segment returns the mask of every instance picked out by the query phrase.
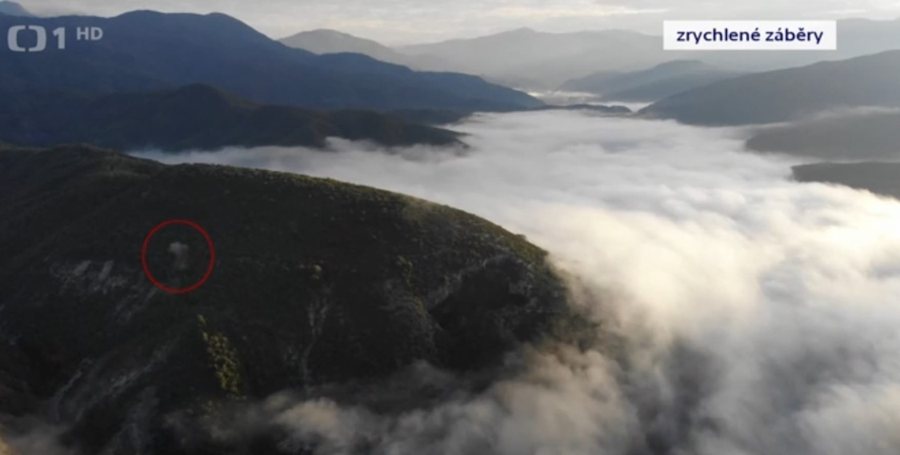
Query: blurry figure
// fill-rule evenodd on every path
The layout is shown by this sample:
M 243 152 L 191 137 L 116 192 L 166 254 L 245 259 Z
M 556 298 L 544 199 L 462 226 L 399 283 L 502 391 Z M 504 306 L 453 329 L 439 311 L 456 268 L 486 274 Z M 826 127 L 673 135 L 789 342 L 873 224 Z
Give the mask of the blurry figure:
M 174 257 L 174 270 L 181 272 L 188 269 L 189 261 L 189 245 L 176 241 L 169 244 L 168 250 Z

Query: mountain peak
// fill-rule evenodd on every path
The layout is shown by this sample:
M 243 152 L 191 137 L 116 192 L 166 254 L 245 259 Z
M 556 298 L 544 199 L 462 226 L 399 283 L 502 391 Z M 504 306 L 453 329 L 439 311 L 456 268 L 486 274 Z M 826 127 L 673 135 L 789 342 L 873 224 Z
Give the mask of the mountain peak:
M 333 29 L 321 28 L 310 30 L 300 32 L 291 36 L 316 35 L 331 36 L 351 38 L 362 39 L 358 37 L 348 33 Z
M 528 27 L 522 27 L 500 33 L 499 35 L 535 35 L 541 33 L 536 30 L 532 28 Z
M 383 61 L 393 62 L 399 55 L 395 54 L 393 50 L 375 41 L 332 29 L 314 29 L 297 33 L 279 40 L 284 44 L 290 47 L 304 49 L 319 54 L 349 52 L 366 54 Z

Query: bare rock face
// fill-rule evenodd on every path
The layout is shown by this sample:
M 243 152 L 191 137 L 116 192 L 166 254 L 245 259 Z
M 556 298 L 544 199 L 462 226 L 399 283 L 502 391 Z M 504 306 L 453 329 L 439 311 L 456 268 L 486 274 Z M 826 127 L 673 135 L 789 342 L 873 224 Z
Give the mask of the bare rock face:
M 576 319 L 568 308 L 561 283 L 544 262 L 544 252 L 495 225 L 462 212 L 409 197 L 328 180 L 268 172 L 199 165 L 166 166 L 95 149 L 74 147 L 49 150 L 0 150 L 0 412 L 8 416 L 33 416 L 67 429 L 62 442 L 81 453 L 198 453 L 203 441 L 189 441 L 171 432 L 171 416 L 203 417 L 222 403 L 265 397 L 275 392 L 383 377 L 420 360 L 452 370 L 471 371 L 497 364 L 503 355 L 525 342 L 538 342 Z M 207 283 L 189 293 L 169 294 L 150 283 L 142 267 L 142 247 L 149 232 L 165 220 L 191 220 L 206 230 L 216 252 Z M 175 224 L 158 231 L 146 244 L 145 262 L 155 279 L 168 288 L 183 289 L 204 278 L 212 256 L 207 239 L 189 226 Z

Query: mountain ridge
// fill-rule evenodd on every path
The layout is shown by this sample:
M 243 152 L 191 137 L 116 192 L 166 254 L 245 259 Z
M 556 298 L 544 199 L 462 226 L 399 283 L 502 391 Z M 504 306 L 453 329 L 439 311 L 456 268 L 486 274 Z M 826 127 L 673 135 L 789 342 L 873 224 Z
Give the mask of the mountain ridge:
M 861 161 L 863 162 L 844 163 L 828 162 L 800 165 L 792 167 L 792 172 L 794 179 L 800 182 L 813 182 L 840 185 L 856 189 L 869 191 L 875 194 L 900 199 L 900 162 L 878 161 Z
M 69 40 L 64 51 L 51 46 L 44 52 L 23 54 L 0 49 L 0 85 L 11 90 L 30 91 L 56 90 L 100 94 L 128 91 L 162 90 L 197 83 L 204 83 L 258 102 L 321 109 L 451 109 L 467 111 L 486 110 L 510 110 L 538 106 L 540 102 L 525 94 L 463 74 L 420 72 L 358 56 L 319 56 L 307 51 L 290 48 L 269 38 L 234 18 L 218 13 L 202 15 L 183 13 L 172 14 L 147 11 L 134 11 L 110 18 L 75 16 L 35 19 L 35 24 L 51 28 L 102 27 L 105 35 L 101 41 Z M 0 26 L 14 25 L 15 18 L 0 15 Z
M 900 92 L 895 74 L 900 74 L 900 51 L 895 50 L 838 61 L 825 61 L 806 66 L 740 76 L 687 91 L 659 101 L 640 111 L 643 115 L 659 118 L 669 118 L 690 124 L 723 126 L 734 125 L 776 123 L 796 120 L 829 110 L 868 106 L 875 107 L 900 107 Z
M 631 72 L 673 60 L 699 58 L 695 52 L 664 51 L 661 36 L 631 31 L 611 29 L 553 33 L 526 28 L 520 28 L 469 38 L 456 38 L 442 41 L 389 47 L 393 51 L 408 57 L 402 61 L 410 66 L 423 69 L 460 71 L 483 76 L 489 80 L 534 91 L 555 90 L 567 81 L 584 77 L 596 72 L 611 71 Z M 836 21 L 841 42 L 838 50 L 826 53 L 810 51 L 755 53 L 723 51 L 703 54 L 701 58 L 705 63 L 736 73 L 759 72 L 808 65 L 824 59 L 838 60 L 887 51 L 897 47 L 892 44 L 900 41 L 900 20 L 843 19 Z
M 221 409 L 288 389 L 306 395 L 325 385 L 385 378 L 421 361 L 454 372 L 491 370 L 508 354 L 525 345 L 574 335 L 579 319 L 568 305 L 563 285 L 547 263 L 545 252 L 494 224 L 461 211 L 403 195 L 335 181 L 282 173 L 206 165 L 168 166 L 86 146 L 49 149 L 0 149 L 0 296 L 0 357 L 25 360 L 0 376 L 0 411 L 49 421 L 65 430 L 61 441 L 78 453 L 196 454 L 201 453 L 296 453 L 278 444 L 285 435 L 260 435 L 268 450 L 253 450 L 249 441 L 227 446 L 216 445 L 202 426 Z M 158 291 L 142 273 L 138 252 L 147 232 L 166 219 L 190 219 L 206 228 L 217 250 L 212 278 L 196 292 L 178 296 Z M 146 260 L 156 276 L 170 284 L 191 282 L 209 263 L 206 241 L 190 229 L 168 228 L 152 238 Z M 182 266 L 171 254 L 175 243 L 186 256 Z
M 721 69 L 700 60 L 672 60 L 646 69 L 629 72 L 606 72 L 594 73 L 582 78 L 568 81 L 560 88 L 565 91 L 585 92 L 599 95 L 603 101 L 622 101 L 639 102 L 656 101 L 678 93 L 726 79 L 736 77 L 739 73 Z
M 897 127 L 900 123 L 900 111 L 871 111 L 853 112 L 765 128 L 756 131 L 746 142 L 747 148 L 754 151 L 783 153 L 822 159 L 851 160 L 872 159 L 884 160 L 900 159 L 900 131 Z
M 204 84 L 195 84 L 156 92 L 127 92 L 98 96 L 82 96 L 53 93 L 2 93 L 6 101 L 0 108 L 0 141 L 27 146 L 47 146 L 65 143 L 88 143 L 102 147 L 133 150 L 158 149 L 166 151 L 199 150 L 214 150 L 226 147 L 289 146 L 326 147 L 326 138 L 335 137 L 351 140 L 367 140 L 386 146 L 406 146 L 416 144 L 462 146 L 458 134 L 450 131 L 409 122 L 392 115 L 370 111 L 345 110 L 321 112 L 287 106 L 269 105 L 253 102 Z

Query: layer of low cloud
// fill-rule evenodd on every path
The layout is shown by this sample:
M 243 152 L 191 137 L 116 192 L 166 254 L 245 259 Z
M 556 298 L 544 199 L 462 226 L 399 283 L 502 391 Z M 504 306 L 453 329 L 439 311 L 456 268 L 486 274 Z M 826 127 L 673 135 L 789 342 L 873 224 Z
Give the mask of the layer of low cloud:
M 568 275 L 575 302 L 595 317 L 618 343 L 584 351 L 566 346 L 520 353 L 512 362 L 525 367 L 521 372 L 498 379 L 485 389 L 398 412 L 376 411 L 364 401 L 304 400 L 281 396 L 255 406 L 252 414 L 289 434 L 282 444 L 317 448 L 319 453 L 399 453 L 736 454 L 900 454 L 900 344 L 900 202 L 840 187 L 790 182 L 788 159 L 745 153 L 741 131 L 687 127 L 668 122 L 605 118 L 584 113 L 560 111 L 476 116 L 460 126 L 473 148 L 463 156 L 420 147 L 381 153 L 357 144 L 334 140 L 332 153 L 288 148 L 239 149 L 182 155 L 144 154 L 168 162 L 200 161 L 248 166 L 330 177 L 418 195 L 484 216 L 548 249 L 556 265 Z

